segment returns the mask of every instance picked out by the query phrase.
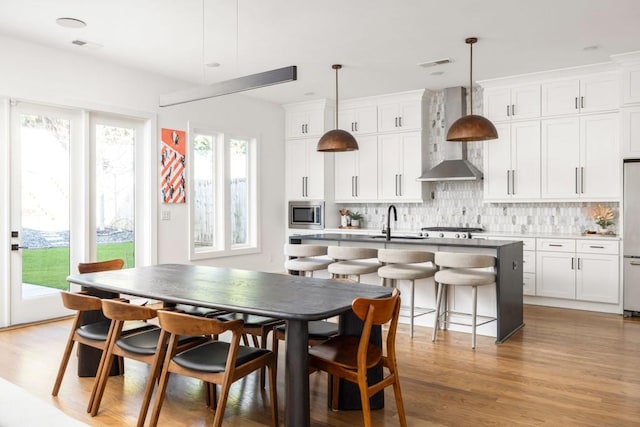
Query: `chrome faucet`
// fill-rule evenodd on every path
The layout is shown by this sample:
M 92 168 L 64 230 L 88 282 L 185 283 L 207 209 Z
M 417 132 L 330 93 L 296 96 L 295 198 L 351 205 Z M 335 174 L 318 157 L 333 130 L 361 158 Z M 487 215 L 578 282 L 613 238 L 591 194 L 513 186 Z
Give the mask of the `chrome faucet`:
M 386 237 L 386 241 L 390 241 L 391 237 L 391 227 L 390 223 L 391 215 L 391 211 L 393 211 L 394 217 L 394 221 L 397 221 L 397 213 L 396 208 L 394 205 L 390 205 L 388 209 L 387 218 Z

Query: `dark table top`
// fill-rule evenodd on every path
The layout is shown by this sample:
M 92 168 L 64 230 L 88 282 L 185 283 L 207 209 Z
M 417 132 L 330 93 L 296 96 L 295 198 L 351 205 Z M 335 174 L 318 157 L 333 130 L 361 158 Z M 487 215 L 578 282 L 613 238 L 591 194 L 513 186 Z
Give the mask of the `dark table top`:
M 404 244 L 416 246 L 446 246 L 457 247 L 497 249 L 502 247 L 522 243 L 511 240 L 466 239 L 444 238 L 410 238 L 394 237 L 392 232 L 392 238 L 389 242 L 378 236 L 362 235 L 346 233 L 329 233 L 325 234 L 297 235 L 291 235 L 289 239 L 312 240 L 339 241 L 348 241 L 362 243 L 377 243 L 381 245 L 389 243 L 400 244 Z
M 180 303 L 260 315 L 290 320 L 318 320 L 340 314 L 351 308 L 352 300 L 358 297 L 377 298 L 391 295 L 389 289 L 374 285 L 354 284 L 333 280 L 312 278 L 282 274 L 192 265 L 174 264 L 162 264 L 151 266 L 95 273 L 70 275 L 67 280 L 72 283 L 112 292 L 126 294 L 174 303 Z

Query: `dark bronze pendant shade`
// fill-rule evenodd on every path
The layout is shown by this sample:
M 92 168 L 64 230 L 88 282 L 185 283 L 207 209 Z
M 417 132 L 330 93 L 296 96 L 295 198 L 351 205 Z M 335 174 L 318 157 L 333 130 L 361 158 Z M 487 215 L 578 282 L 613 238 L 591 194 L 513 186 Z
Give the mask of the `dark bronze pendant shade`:
M 335 64 L 331 66 L 336 72 L 336 106 L 335 110 L 336 116 L 336 129 L 326 132 L 320 139 L 317 145 L 317 151 L 324 152 L 335 152 L 354 151 L 359 149 L 356 139 L 348 132 L 344 130 L 338 129 L 338 70 L 343 66 L 339 64 Z
M 486 118 L 479 115 L 470 114 L 460 118 L 453 123 L 448 131 L 446 138 L 447 141 L 460 141 L 464 142 L 471 141 L 478 141 L 489 140 L 498 138 L 498 133 L 493 123 Z M 469 86 L 470 106 L 471 113 L 473 109 L 473 79 L 472 75 L 473 67 L 473 52 L 472 48 L 473 44 L 477 42 L 477 38 L 471 37 L 464 41 L 470 45 L 470 84 Z

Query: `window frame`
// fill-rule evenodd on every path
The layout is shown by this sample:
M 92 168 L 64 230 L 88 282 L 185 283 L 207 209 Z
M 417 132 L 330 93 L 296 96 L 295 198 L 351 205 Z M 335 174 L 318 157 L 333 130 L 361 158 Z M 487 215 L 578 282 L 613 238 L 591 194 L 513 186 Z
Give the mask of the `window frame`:
M 188 179 L 187 199 L 189 224 L 189 261 L 200 260 L 259 253 L 260 247 L 258 213 L 260 209 L 260 201 L 258 187 L 259 169 L 258 171 L 259 146 L 257 138 L 245 136 L 238 133 L 220 131 L 211 126 L 197 124 L 189 122 L 187 148 L 188 157 L 186 166 Z M 213 173 L 215 192 L 216 227 L 223 232 L 216 234 L 213 246 L 197 248 L 195 244 L 196 210 L 193 201 L 195 200 L 194 139 L 196 135 L 207 135 L 213 137 L 215 148 L 215 169 Z M 232 244 L 231 227 L 231 202 L 230 187 L 231 183 L 230 162 L 230 140 L 237 140 L 248 141 L 248 150 L 247 191 L 249 208 L 248 217 L 248 236 L 246 244 Z

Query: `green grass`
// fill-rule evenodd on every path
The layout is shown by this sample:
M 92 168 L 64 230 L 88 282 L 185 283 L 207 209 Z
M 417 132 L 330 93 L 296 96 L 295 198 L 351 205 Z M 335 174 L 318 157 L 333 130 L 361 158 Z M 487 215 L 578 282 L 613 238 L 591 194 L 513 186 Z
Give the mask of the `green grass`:
M 61 247 L 59 248 L 27 249 L 22 251 L 22 263 L 23 283 L 27 283 L 65 290 L 69 288 L 66 279 L 70 275 L 69 266 L 69 247 Z M 129 268 L 134 267 L 133 242 L 125 242 L 123 243 L 116 243 L 102 244 L 98 245 L 98 261 L 106 260 L 116 258 L 123 258 L 125 261 L 125 268 Z M 77 272 L 74 267 L 73 273 Z

